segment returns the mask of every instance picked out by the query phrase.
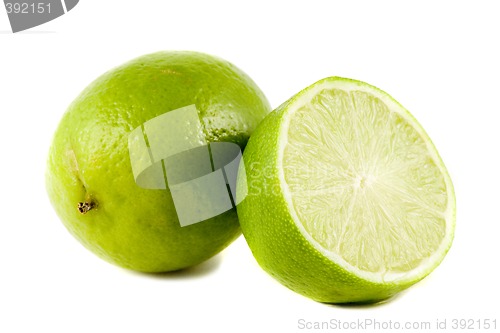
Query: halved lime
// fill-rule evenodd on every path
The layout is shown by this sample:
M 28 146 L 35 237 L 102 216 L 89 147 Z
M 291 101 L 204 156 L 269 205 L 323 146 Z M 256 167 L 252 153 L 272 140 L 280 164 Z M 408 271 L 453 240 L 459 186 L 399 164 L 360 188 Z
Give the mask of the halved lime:
M 343 78 L 334 77 L 324 79 L 303 90 L 282 105 L 264 120 L 250 139 L 244 155 L 247 178 L 239 180 L 240 184 L 247 183 L 248 195 L 237 209 L 243 232 L 254 255 L 262 267 L 289 288 L 319 301 L 336 303 L 378 301 L 389 297 L 424 278 L 441 262 L 452 243 L 455 219 L 455 200 L 452 182 L 436 149 L 419 123 L 399 104 L 383 91 L 365 83 Z

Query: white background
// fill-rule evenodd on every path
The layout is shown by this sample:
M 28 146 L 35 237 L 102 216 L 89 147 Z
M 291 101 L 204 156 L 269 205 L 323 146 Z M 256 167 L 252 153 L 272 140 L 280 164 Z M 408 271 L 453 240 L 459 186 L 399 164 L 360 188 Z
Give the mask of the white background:
M 498 1 L 247 1 L 163 1 L 83 0 L 65 16 L 23 33 L 11 34 L 5 10 L 0 6 L 0 145 L 1 152 L 0 253 L 0 332 L 301 332 L 299 321 L 361 320 L 429 322 L 435 327 L 436 320 L 447 320 L 447 331 L 451 331 L 452 319 L 496 319 L 500 331 L 498 263 L 500 229 L 499 206 L 500 80 L 500 29 Z M 457 197 L 457 226 L 454 244 L 442 264 L 426 279 L 391 301 L 382 305 L 345 307 L 320 304 L 290 291 L 269 277 L 256 263 L 242 237 L 221 254 L 204 264 L 184 272 L 153 276 L 126 271 L 102 261 L 86 250 L 67 232 L 49 204 L 44 187 L 45 161 L 52 134 L 67 106 L 86 85 L 105 71 L 130 59 L 149 52 L 178 49 L 197 50 L 225 58 L 244 70 L 257 82 L 275 107 L 303 88 L 326 76 L 338 75 L 366 81 L 388 92 L 414 114 L 434 141 L 453 179 Z

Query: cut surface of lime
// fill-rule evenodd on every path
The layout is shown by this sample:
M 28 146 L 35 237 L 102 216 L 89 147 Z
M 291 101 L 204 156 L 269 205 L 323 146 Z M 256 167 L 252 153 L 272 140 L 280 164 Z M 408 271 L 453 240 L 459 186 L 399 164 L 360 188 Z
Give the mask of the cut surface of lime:
M 294 213 L 298 227 L 317 249 L 349 269 L 374 281 L 390 281 L 419 274 L 419 270 L 440 258 L 451 242 L 454 201 L 451 182 L 437 153 L 428 137 L 410 114 L 378 89 L 349 80 L 333 80 L 319 84 L 302 96 L 289 111 L 281 143 L 284 192 L 288 194 L 290 210 Z
M 248 186 L 248 195 L 237 209 L 243 233 L 256 259 L 262 267 L 287 287 L 318 301 L 336 303 L 377 301 L 388 298 L 424 278 L 442 261 L 452 243 L 455 223 L 455 197 L 452 183 L 444 164 L 429 137 L 413 116 L 386 93 L 364 82 L 335 77 L 330 77 L 319 81 L 298 93 L 267 116 L 250 139 L 244 155 L 246 177 L 238 182 Z

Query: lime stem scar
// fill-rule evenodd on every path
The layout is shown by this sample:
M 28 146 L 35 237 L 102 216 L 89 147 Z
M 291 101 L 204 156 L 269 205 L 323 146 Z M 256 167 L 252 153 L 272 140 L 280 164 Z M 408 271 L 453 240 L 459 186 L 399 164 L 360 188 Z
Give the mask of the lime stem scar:
M 79 202 L 78 205 L 78 211 L 83 215 L 84 215 L 89 211 L 95 207 L 93 206 L 95 206 L 93 202 Z

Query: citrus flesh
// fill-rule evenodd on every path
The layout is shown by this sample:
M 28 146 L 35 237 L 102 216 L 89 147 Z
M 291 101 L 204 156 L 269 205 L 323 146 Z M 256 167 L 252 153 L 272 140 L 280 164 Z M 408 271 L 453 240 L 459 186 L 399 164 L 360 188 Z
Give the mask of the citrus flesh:
M 248 195 L 238 207 L 240 222 L 245 237 L 256 259 L 263 268 L 289 288 L 316 300 L 329 303 L 372 302 L 385 299 L 417 282 L 427 275 L 442 261 L 450 246 L 453 238 L 455 215 L 455 200 L 452 183 L 443 163 L 427 134 L 409 112 L 384 92 L 363 82 L 340 78 L 326 78 L 307 88 L 283 104 L 263 121 L 251 138 L 244 154 L 246 178 L 239 178 L 239 184 L 248 186 Z
M 161 272 L 181 269 L 195 265 L 211 257 L 222 250 L 241 234 L 235 209 L 196 224 L 181 227 L 170 190 L 154 190 L 143 188 L 136 183 L 133 175 L 128 144 L 130 132 L 152 119 L 171 111 L 194 105 L 197 110 L 203 133 L 195 133 L 208 142 L 233 142 L 243 148 L 254 129 L 270 110 L 267 99 L 250 77 L 229 62 L 207 54 L 184 51 L 167 51 L 141 56 L 109 71 L 90 84 L 68 108 L 57 129 L 50 149 L 46 173 L 46 184 L 49 197 L 57 213 L 67 228 L 82 244 L 102 258 L 119 266 L 143 272 Z

